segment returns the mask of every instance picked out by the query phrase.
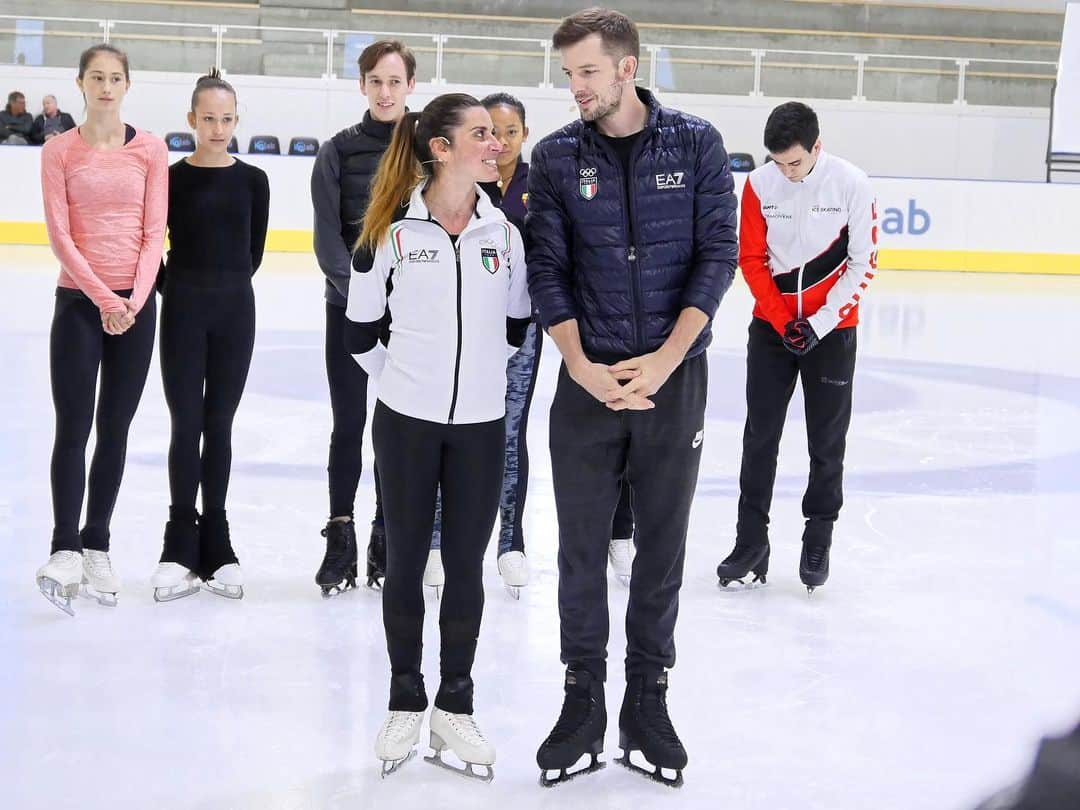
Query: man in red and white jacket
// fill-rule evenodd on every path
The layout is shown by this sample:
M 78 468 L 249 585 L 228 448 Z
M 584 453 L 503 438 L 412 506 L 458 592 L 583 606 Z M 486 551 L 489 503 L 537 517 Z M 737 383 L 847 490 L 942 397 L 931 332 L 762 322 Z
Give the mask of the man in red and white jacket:
M 809 483 L 801 506 L 806 520 L 799 577 L 810 591 L 826 582 L 833 526 L 841 509 L 843 460 L 851 410 L 859 303 L 877 269 L 877 205 L 867 175 L 851 164 L 822 150 L 816 113 L 804 104 L 789 101 L 773 110 L 766 123 L 764 141 L 772 160 L 748 175 L 741 201 L 740 266 L 756 302 L 749 331 L 747 366 L 747 417 L 744 430 L 736 547 L 717 569 L 722 585 L 754 573 L 756 582 L 766 580 L 769 556 L 768 523 L 781 434 L 797 378 L 801 378 L 805 402 L 810 464 Z

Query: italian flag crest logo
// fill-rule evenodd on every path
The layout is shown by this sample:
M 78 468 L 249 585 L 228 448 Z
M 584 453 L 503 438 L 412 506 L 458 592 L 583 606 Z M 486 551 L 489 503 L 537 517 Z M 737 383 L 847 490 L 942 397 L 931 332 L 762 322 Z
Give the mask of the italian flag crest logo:
M 596 168 L 582 168 L 579 173 L 579 192 L 583 199 L 590 201 L 596 196 L 598 189 L 598 185 L 597 172 Z

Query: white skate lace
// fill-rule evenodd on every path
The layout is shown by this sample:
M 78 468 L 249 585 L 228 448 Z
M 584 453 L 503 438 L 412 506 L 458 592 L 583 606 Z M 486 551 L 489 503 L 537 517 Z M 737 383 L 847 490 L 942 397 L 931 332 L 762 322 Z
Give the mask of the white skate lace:
M 486 740 L 471 715 L 457 714 L 448 714 L 448 720 L 450 725 L 459 738 L 471 746 L 481 746 L 486 745 Z
M 67 550 L 58 551 L 51 555 L 50 562 L 63 566 L 68 566 L 77 558 L 81 556 L 78 552 Z
M 408 735 L 413 724 L 413 713 L 407 712 L 391 712 L 387 722 L 385 737 L 394 740 L 398 740 Z
M 107 552 L 96 551 L 92 550 L 86 550 L 84 558 L 95 577 L 102 578 L 111 578 L 113 574 L 109 557 Z

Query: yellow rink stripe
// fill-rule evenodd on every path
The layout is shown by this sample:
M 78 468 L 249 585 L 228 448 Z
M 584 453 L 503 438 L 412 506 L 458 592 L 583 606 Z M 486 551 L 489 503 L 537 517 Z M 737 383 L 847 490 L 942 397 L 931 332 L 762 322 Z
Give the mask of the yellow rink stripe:
M 932 250 L 882 249 L 879 253 L 879 268 L 886 270 L 915 270 L 1068 275 L 1080 275 L 1080 254 L 1021 253 L 956 250 Z
M 879 254 L 879 267 L 883 270 L 951 271 L 1069 275 L 1080 275 L 1080 254 L 1024 253 L 956 250 L 920 250 L 883 248 Z M 45 225 L 41 223 L 23 222 L 0 222 L 0 244 L 47 245 L 48 241 Z M 295 253 L 312 253 L 312 232 L 308 230 L 275 229 L 268 233 L 266 250 L 270 252 Z

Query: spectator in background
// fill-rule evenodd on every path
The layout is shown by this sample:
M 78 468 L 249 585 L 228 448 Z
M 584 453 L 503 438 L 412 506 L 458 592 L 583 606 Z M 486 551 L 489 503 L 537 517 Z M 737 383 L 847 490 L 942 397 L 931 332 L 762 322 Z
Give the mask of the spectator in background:
M 34 118 L 31 134 L 31 143 L 41 145 L 53 137 L 74 128 L 76 124 L 73 118 L 70 114 L 60 111 L 56 97 L 52 95 L 45 95 L 42 101 L 42 113 Z
M 31 133 L 33 126 L 33 116 L 26 112 L 25 95 L 18 91 L 9 92 L 7 105 L 0 113 L 0 143 L 8 145 L 25 145 L 31 143 Z

